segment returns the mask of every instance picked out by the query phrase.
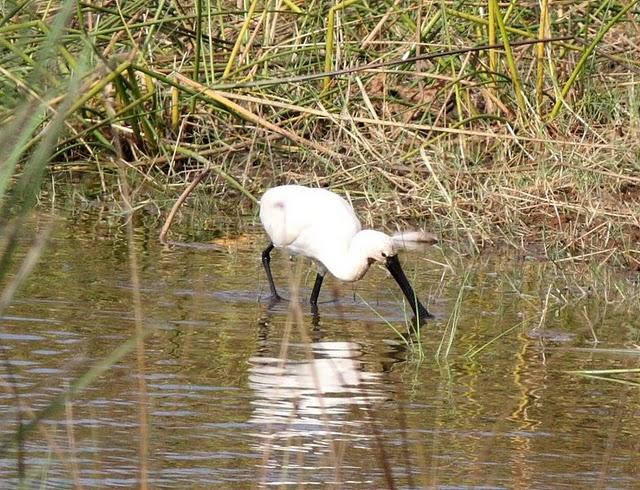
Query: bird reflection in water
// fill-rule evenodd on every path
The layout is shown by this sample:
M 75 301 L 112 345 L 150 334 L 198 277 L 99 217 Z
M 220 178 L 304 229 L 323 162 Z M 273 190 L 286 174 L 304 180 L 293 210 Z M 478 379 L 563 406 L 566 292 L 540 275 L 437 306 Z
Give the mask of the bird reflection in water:
M 289 345 L 290 357 L 299 357 L 303 360 L 280 359 L 271 357 L 255 357 L 251 359 L 249 383 L 255 394 L 250 422 L 257 427 L 257 450 L 263 457 L 263 483 L 273 484 L 289 482 L 304 483 L 326 483 L 333 473 L 323 474 L 321 470 L 341 467 L 346 470 L 353 465 L 360 465 L 363 461 L 351 461 L 354 449 L 361 448 L 370 451 L 376 432 L 369 411 L 386 399 L 381 380 L 382 372 L 364 372 L 360 345 L 352 342 L 316 342 L 309 345 Z

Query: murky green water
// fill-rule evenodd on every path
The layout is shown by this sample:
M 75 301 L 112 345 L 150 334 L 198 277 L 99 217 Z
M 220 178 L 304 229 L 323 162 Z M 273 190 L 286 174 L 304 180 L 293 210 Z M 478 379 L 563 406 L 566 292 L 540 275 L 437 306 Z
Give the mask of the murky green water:
M 225 251 L 162 248 L 156 241 L 157 231 L 137 228 L 136 245 L 140 267 L 144 326 L 151 331 L 145 343 L 148 428 L 141 433 L 137 359 L 134 351 L 83 391 L 74 402 L 28 436 L 23 453 L 28 487 L 131 487 L 139 483 L 139 440 L 142 433 L 149 445 L 148 475 L 153 488 L 227 487 L 238 488 L 285 484 L 371 488 L 480 487 L 485 488 L 636 487 L 640 465 L 640 392 L 637 386 L 567 374 L 565 370 L 638 368 L 639 309 L 612 292 L 609 303 L 579 287 L 555 290 L 559 273 L 533 260 L 513 260 L 494 255 L 449 269 L 439 249 L 403 254 L 406 273 L 438 318 L 422 332 L 424 359 L 408 349 L 373 309 L 398 328 L 405 322 L 400 293 L 382 270 L 372 270 L 355 288 L 327 281 L 323 300 L 339 297 L 339 302 L 322 304 L 320 325 L 314 326 L 306 305 L 301 325 L 289 316 L 286 304 L 269 310 L 263 299 L 267 290 L 259 258 L 265 239 L 258 233 L 229 242 Z M 0 346 L 11 367 L 1 366 L 0 433 L 3 444 L 15 432 L 19 398 L 23 420 L 44 407 L 78 376 L 132 336 L 135 327 L 127 243 L 87 221 L 60 223 L 39 266 L 2 321 Z M 436 362 L 435 355 L 462 288 L 457 329 L 449 358 Z M 0 480 L 7 486 L 17 486 L 19 454 L 14 447 L 0 455 Z M 287 295 L 297 266 L 281 254 L 274 254 L 274 270 L 279 288 Z M 306 299 L 314 276 L 309 274 L 301 292 Z M 587 288 L 590 284 L 569 276 L 567 283 Z M 464 356 L 507 331 L 472 357 Z M 619 374 L 619 378 L 637 382 L 637 376 Z

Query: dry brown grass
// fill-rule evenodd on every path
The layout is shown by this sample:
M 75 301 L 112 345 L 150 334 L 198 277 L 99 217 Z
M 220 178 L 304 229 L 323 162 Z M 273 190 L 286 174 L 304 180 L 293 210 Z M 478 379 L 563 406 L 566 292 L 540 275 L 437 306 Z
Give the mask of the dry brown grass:
M 332 8 L 323 2 L 249 2 L 245 13 L 233 2 L 147 5 L 106 3 L 67 10 L 61 34 L 46 46 L 47 23 L 70 4 L 36 4 L 33 10 L 13 11 L 0 27 L 6 41 L 1 47 L 5 93 L 0 106 L 0 123 L 5 130 L 15 124 L 15 108 L 26 99 L 46 107 L 42 125 L 57 111 L 65 115 L 65 132 L 52 159 L 56 177 L 96 171 L 103 195 L 117 186 L 117 170 L 123 162 L 129 169 L 135 210 L 154 199 L 158 208 L 169 211 L 171 202 L 206 168 L 210 174 L 193 194 L 223 207 L 250 209 L 251 204 L 241 194 L 257 196 L 267 187 L 286 182 L 328 186 L 347 194 L 375 225 L 393 226 L 416 222 L 475 249 L 502 240 L 520 248 L 531 242 L 542 243 L 547 256 L 608 262 L 639 268 L 639 107 L 637 92 L 637 1 L 617 4 L 564 4 L 556 9 L 518 1 L 506 7 L 492 1 L 490 7 L 433 2 L 345 2 Z M 71 72 L 76 75 L 78 96 L 70 106 L 63 107 L 60 89 Z M 36 127 L 21 150 L 26 156 L 42 137 Z M 519 45 L 520 41 L 565 37 L 561 40 L 535 45 Z M 459 49 L 492 44 L 493 49 Z M 29 56 L 40 48 L 43 55 Z

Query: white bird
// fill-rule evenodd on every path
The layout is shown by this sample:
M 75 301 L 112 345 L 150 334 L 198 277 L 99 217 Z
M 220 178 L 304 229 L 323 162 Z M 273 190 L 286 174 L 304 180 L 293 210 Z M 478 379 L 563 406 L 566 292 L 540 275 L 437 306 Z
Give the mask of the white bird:
M 275 286 L 270 266 L 270 254 L 274 247 L 286 249 L 294 254 L 312 258 L 318 265 L 318 271 L 310 299 L 312 307 L 317 309 L 317 300 L 324 277 L 327 271 L 342 281 L 352 282 L 362 278 L 372 263 L 378 261 L 383 263 L 401 288 L 419 323 L 432 316 L 417 298 L 400 265 L 392 237 L 374 230 L 362 230 L 361 224 L 350 204 L 340 196 L 325 189 L 291 185 L 283 185 L 266 190 L 260 201 L 260 218 L 264 228 L 270 239 L 270 243 L 262 252 L 262 260 L 273 299 L 280 299 Z

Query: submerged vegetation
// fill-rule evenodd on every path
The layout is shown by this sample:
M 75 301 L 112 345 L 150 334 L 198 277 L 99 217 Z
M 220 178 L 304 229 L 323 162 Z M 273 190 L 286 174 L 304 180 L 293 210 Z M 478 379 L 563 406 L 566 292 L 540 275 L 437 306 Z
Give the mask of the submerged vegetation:
M 220 209 L 249 212 L 253 203 L 243 195 L 257 196 L 270 184 L 292 182 L 329 186 L 346 193 L 378 227 L 389 221 L 425 225 L 469 250 L 504 241 L 518 248 L 541 242 L 543 255 L 556 260 L 568 258 L 615 264 L 635 269 L 640 266 L 640 200 L 638 62 L 638 0 L 565 3 L 551 7 L 548 1 L 477 2 L 345 1 L 335 3 L 287 0 L 230 2 L 96 2 L 28 1 L 3 3 L 0 24 L 0 138 L 4 160 L 0 178 L 5 189 L 12 172 L 51 171 L 53 187 L 64 180 L 83 181 L 89 197 L 119 201 L 122 178 L 131 184 L 131 210 L 154 201 L 163 212 L 200 173 L 207 172 L 194 194 Z M 186 202 L 198 208 L 198 198 Z

